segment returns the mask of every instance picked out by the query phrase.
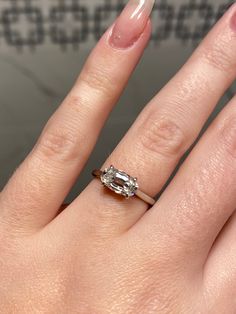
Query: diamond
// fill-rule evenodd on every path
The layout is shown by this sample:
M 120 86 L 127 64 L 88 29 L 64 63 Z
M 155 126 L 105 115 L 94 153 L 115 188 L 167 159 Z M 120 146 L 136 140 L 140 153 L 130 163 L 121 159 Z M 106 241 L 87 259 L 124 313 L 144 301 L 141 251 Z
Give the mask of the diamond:
M 102 175 L 101 176 L 101 180 L 104 185 L 116 193 L 124 196 L 127 198 L 134 196 L 136 191 L 138 187 L 137 179 L 130 176 L 124 172 L 117 169 L 112 166 L 108 167 L 110 168 L 105 169 Z

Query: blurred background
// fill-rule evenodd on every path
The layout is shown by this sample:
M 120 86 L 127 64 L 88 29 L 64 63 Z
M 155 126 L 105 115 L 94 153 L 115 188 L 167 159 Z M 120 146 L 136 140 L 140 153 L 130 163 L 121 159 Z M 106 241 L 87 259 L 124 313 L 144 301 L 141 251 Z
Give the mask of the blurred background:
M 43 127 L 70 89 L 82 67 L 84 62 L 92 48 L 106 29 L 120 12 L 127 1 L 122 0 L 0 0 L 0 191 L 17 166 L 22 162 L 33 146 Z M 218 0 L 157 0 L 152 16 L 153 24 L 153 31 L 151 40 L 142 60 L 130 81 L 128 86 L 106 125 L 93 154 L 81 178 L 77 183 L 66 201 L 71 201 L 91 179 L 90 172 L 92 168 L 100 166 L 129 127 L 148 100 L 153 97 L 183 64 L 203 37 L 234 1 Z M 234 94 L 236 87 L 235 83 L 225 95 L 213 113 L 212 119 Z

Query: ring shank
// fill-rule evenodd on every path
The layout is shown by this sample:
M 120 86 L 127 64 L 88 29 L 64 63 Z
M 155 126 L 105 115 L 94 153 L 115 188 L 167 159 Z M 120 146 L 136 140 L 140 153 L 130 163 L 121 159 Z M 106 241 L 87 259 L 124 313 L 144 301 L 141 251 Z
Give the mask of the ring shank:
M 145 193 L 138 189 L 135 193 L 135 197 L 136 196 L 143 201 L 148 204 L 152 206 L 154 205 L 156 201 L 151 197 L 149 196 Z M 100 179 L 102 174 L 103 174 L 103 171 L 101 170 L 95 169 L 94 171 L 93 169 L 92 175 L 97 178 Z
M 135 194 L 138 198 L 142 200 L 148 204 L 152 206 L 157 202 L 152 198 L 140 190 L 138 189 L 135 193 Z
M 100 179 L 101 175 L 102 175 L 103 171 L 96 169 L 92 171 L 92 175 L 97 178 Z

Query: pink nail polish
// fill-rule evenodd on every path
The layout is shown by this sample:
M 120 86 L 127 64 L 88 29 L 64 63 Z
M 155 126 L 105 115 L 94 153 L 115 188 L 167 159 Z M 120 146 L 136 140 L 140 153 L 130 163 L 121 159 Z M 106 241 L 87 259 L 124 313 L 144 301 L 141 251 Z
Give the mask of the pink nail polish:
M 232 17 L 231 20 L 231 26 L 234 31 L 236 31 L 236 12 L 235 12 Z
M 111 45 L 117 48 L 127 48 L 134 44 L 141 35 L 145 28 L 154 5 L 155 0 L 130 0 L 118 18 L 113 28 L 111 36 L 109 40 Z

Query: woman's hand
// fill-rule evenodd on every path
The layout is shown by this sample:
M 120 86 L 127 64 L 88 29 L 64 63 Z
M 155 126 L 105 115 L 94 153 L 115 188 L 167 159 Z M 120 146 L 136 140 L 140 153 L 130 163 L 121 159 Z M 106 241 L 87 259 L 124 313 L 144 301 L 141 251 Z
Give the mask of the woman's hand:
M 155 205 L 149 211 L 146 203 L 137 198 L 125 199 L 104 188 L 96 178 L 64 211 L 59 210 L 63 201 L 85 165 L 108 115 L 123 90 L 149 39 L 151 27 L 148 17 L 153 4 L 152 0 L 141 1 L 131 0 L 117 21 L 104 35 L 88 59 L 75 85 L 66 99 L 48 122 L 31 153 L 17 169 L 0 195 L 0 295 L 1 313 L 83 313 L 94 314 L 113 313 L 117 314 L 140 313 L 203 313 L 236 313 L 236 217 L 235 213 L 236 197 L 236 98 L 232 100 L 206 132 Z M 217 24 L 186 64 L 168 84 L 150 101 L 114 152 L 109 157 L 104 166 L 111 164 L 138 178 L 140 189 L 152 197 L 160 192 L 181 158 L 195 140 L 217 102 L 236 77 L 236 6 L 234 5 Z

